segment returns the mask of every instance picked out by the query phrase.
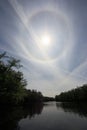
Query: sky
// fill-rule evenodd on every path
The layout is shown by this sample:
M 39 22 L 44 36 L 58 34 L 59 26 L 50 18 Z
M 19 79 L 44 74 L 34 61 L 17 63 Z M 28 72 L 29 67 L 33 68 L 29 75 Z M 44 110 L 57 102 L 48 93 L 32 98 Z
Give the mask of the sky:
M 0 0 L 0 53 L 6 51 L 8 55 L 10 55 L 18 59 L 20 59 L 23 66 L 21 70 L 24 74 L 24 76 L 28 83 L 27 88 L 36 90 L 42 92 L 46 96 L 55 96 L 55 95 L 65 91 L 70 90 L 77 87 L 87 83 L 87 0 Z

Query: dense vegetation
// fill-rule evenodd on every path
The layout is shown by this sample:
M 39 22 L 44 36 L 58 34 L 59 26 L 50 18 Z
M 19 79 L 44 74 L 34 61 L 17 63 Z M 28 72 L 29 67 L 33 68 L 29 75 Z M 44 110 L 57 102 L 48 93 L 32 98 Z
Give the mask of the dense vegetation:
M 27 83 L 23 76 L 23 73 L 19 71 L 20 67 L 23 67 L 20 64 L 20 60 L 18 60 L 12 57 L 7 56 L 6 53 L 2 53 L 1 55 L 0 53 L 0 104 L 9 104 L 13 105 L 18 104 L 22 104 L 27 105 L 31 103 L 46 101 L 52 101 L 57 100 L 55 101 L 69 102 L 76 101 L 74 102 L 81 101 L 87 101 L 87 84 L 84 85 L 72 90 L 66 92 L 62 92 L 60 95 L 56 95 L 55 98 L 55 99 L 52 97 L 44 97 L 41 92 L 37 92 L 36 90 L 27 90 L 26 87 Z
M 41 101 L 43 97 L 41 93 L 42 92 L 38 92 L 34 90 L 30 91 L 32 90 L 28 90 L 24 87 L 26 87 L 27 83 L 23 76 L 23 73 L 19 71 L 20 67 L 21 67 L 20 62 L 20 61 L 12 57 L 7 56 L 6 53 L 2 53 L 4 54 L 0 54 L 0 104 L 14 104 L 25 103 L 23 104 L 27 103 L 28 104 L 30 102 L 34 102 Z
M 47 102 L 51 101 L 55 101 L 55 98 L 51 97 L 44 96 L 43 99 L 43 101 Z
M 69 102 L 73 102 L 71 101 L 78 102 L 86 102 L 87 100 L 87 84 L 83 84 L 85 85 L 79 87 L 75 89 L 73 89 L 67 92 L 63 92 L 59 95 L 56 95 L 55 97 L 56 101 Z
M 26 88 L 26 96 L 24 98 L 24 104 L 27 105 L 34 102 L 42 102 L 43 100 L 43 96 L 41 92 L 38 92 L 34 90 L 27 90 Z
M 25 96 L 25 92 L 26 80 L 24 80 L 23 75 L 18 69 L 22 66 L 18 63 L 21 61 L 14 59 L 16 58 L 6 56 L 6 53 L 4 53 L 0 55 L 0 103 L 10 103 L 12 104 L 17 103 L 23 100 L 24 96 Z
M 28 105 L 32 103 L 46 101 L 52 101 L 55 99 L 48 97 L 44 97 L 41 92 L 37 92 L 36 90 L 30 90 L 26 89 L 27 82 L 26 81 L 23 76 L 23 73 L 19 71 L 20 67 L 23 67 L 20 64 L 20 60 L 18 60 L 12 57 L 7 56 L 6 53 L 2 53 L 1 55 L 0 53 L 0 104 L 5 104 L 16 105 L 21 104 Z

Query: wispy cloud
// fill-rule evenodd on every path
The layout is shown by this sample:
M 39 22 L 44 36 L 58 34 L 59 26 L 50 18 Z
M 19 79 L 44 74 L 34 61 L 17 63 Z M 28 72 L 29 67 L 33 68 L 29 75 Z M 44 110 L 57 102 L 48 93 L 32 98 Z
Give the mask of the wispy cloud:
M 0 51 L 6 51 L 12 55 L 18 58 L 20 58 L 24 67 L 23 68 L 24 75 L 27 80 L 29 84 L 28 84 L 27 88 L 33 89 L 37 89 L 41 91 L 46 95 L 54 95 L 61 92 L 61 91 L 65 91 L 70 89 L 87 82 L 87 46 L 86 29 L 86 25 L 87 21 L 85 9 L 86 9 L 86 3 L 84 7 L 85 8 L 82 12 L 82 14 L 85 14 L 79 16 L 79 12 L 81 7 L 80 5 L 78 6 L 75 1 L 71 4 L 66 0 L 66 4 L 61 2 L 51 2 L 47 1 L 43 2 L 39 1 L 32 3 L 32 1 L 12 0 L 1 0 L 0 7 L 1 11 L 0 12 Z M 32 15 L 34 15 L 33 17 L 37 16 L 37 15 L 39 11 L 42 15 L 43 10 L 46 10 L 48 14 L 49 11 L 53 11 L 53 14 L 57 14 L 58 19 L 54 18 L 58 20 L 61 16 L 61 19 L 65 19 L 65 28 L 69 34 L 69 39 L 68 39 L 66 44 L 59 49 L 55 47 L 56 48 L 52 51 L 53 59 L 49 56 L 45 49 L 40 45 L 39 38 L 38 36 L 31 25 L 30 22 Z M 60 43 L 61 44 L 63 43 L 61 42 L 56 42 L 55 44 L 58 48 Z M 39 26 L 38 24 L 37 31 L 39 30 Z M 82 33 L 84 29 L 84 33 L 82 35 Z M 56 34 L 57 39 L 58 39 L 57 35 L 59 34 Z M 70 7 L 72 7 L 71 11 Z M 62 41 L 62 39 L 58 41 Z M 38 5 L 40 4 L 41 6 Z M 51 29 L 50 32 L 52 31 Z

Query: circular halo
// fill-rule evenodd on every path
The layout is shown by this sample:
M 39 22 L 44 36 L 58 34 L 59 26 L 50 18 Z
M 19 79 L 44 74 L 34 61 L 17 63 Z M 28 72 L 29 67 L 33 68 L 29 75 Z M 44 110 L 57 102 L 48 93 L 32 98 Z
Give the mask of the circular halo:
M 34 57 L 30 52 L 29 54 L 33 61 L 42 62 L 40 63 L 49 62 L 53 62 L 61 58 L 62 56 L 63 55 L 64 55 L 66 51 L 67 51 L 69 47 L 73 42 L 73 31 L 71 31 L 72 29 L 71 23 L 70 23 L 68 18 L 65 14 L 58 10 L 59 11 L 55 11 L 55 9 L 41 9 L 43 10 L 38 10 L 36 11 L 35 9 L 35 13 L 34 11 L 31 16 L 30 15 L 28 22 L 30 20 L 40 13 L 45 12 L 55 13 L 53 14 L 55 15 L 56 13 L 56 16 L 60 16 L 60 18 L 62 18 L 66 24 L 67 26 L 67 28 L 69 32 L 69 37 L 66 42 L 66 46 L 63 50 L 61 54 L 60 54 L 54 58 L 48 58 L 44 60 L 42 58 L 42 60 L 38 58 Z M 39 40 L 34 32 L 32 28 L 31 28 L 30 32 L 31 34 L 33 40 L 34 38 L 34 43 L 35 41 L 38 45 L 38 40 Z M 44 39 L 47 40 L 49 39 Z

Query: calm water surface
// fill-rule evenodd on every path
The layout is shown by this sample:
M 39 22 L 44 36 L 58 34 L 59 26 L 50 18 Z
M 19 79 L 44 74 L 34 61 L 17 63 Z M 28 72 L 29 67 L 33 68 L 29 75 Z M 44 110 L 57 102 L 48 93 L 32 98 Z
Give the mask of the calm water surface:
M 22 107 L 8 108 L 0 109 L 0 130 L 6 130 L 4 129 L 13 130 L 66 130 L 87 130 L 87 105 L 85 104 L 68 103 L 64 103 L 48 102 L 50 103 L 39 104 L 35 104 L 30 107 Z

